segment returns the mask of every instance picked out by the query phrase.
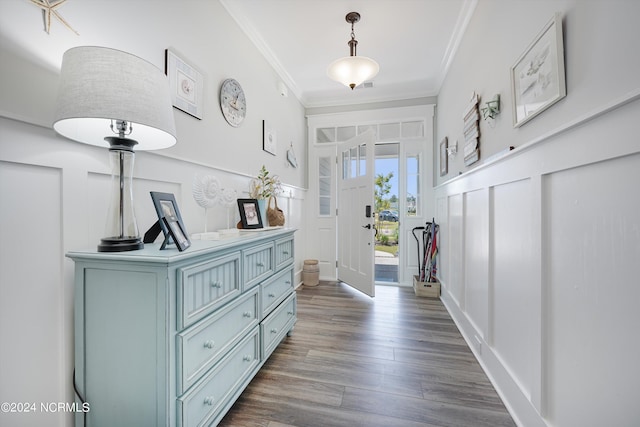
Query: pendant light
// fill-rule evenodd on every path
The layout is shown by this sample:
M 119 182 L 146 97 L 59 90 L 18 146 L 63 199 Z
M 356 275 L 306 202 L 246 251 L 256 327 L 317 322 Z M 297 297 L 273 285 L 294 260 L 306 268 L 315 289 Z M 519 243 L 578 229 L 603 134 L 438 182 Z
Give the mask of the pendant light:
M 356 56 L 356 47 L 358 43 L 355 39 L 354 24 L 360 20 L 360 14 L 356 12 L 350 12 L 345 16 L 346 21 L 351 24 L 351 38 L 348 42 L 350 50 L 350 56 L 341 58 L 336 60 L 330 64 L 327 70 L 327 74 L 330 78 L 343 84 L 353 89 L 365 81 L 374 77 L 379 72 L 379 65 L 373 60 L 367 57 L 360 56 Z

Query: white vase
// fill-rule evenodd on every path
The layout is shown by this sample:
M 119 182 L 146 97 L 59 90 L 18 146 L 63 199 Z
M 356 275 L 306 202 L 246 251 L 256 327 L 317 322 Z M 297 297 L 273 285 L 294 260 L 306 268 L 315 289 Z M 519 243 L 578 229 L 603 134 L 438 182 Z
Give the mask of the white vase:
M 265 199 L 259 199 L 257 200 L 263 227 L 268 227 L 267 212 L 267 200 Z

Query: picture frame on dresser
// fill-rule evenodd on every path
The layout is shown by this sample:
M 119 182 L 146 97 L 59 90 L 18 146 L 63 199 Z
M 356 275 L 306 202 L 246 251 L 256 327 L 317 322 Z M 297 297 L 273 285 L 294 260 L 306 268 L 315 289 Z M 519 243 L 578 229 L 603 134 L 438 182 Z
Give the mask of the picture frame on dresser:
M 161 231 L 164 235 L 164 241 L 160 249 L 165 249 L 167 244 L 176 244 L 179 250 L 183 250 L 190 246 L 190 242 L 189 235 L 182 219 L 174 194 L 168 193 L 151 191 L 150 194 L 159 220 L 145 233 L 144 239 L 144 243 L 152 243 Z M 181 240 L 180 236 L 184 237 L 184 241 L 179 245 L 176 241 Z
M 171 239 L 175 244 L 179 251 L 183 251 L 191 246 L 191 242 L 182 228 L 176 217 L 168 216 L 163 216 L 163 221 L 167 227 L 170 235 L 166 236 L 160 249 L 164 249 L 169 241 Z
M 257 199 L 237 199 L 237 202 L 241 219 L 242 227 L 244 229 L 257 229 L 264 228 L 264 224 L 262 222 L 261 214 Z

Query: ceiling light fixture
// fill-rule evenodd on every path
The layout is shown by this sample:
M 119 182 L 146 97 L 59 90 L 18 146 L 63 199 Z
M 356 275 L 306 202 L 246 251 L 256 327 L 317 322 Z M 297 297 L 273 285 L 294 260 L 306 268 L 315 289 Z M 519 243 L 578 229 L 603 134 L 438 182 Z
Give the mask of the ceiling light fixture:
M 353 89 L 365 81 L 373 78 L 379 72 L 379 66 L 377 62 L 367 57 L 360 56 L 356 56 L 356 47 L 358 43 L 355 39 L 354 24 L 360 20 L 360 14 L 356 12 L 350 12 L 345 17 L 346 21 L 351 24 L 351 38 L 348 42 L 350 50 L 350 56 L 338 59 L 329 65 L 327 70 L 327 74 L 330 78 L 343 84 Z

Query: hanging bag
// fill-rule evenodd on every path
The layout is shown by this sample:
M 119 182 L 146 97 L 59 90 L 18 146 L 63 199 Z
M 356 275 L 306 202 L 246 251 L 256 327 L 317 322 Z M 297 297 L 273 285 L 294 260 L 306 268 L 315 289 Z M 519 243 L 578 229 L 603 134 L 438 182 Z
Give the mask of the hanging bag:
M 268 201 L 267 216 L 269 226 L 283 226 L 285 222 L 285 218 L 284 214 L 282 210 L 278 208 L 277 198 L 271 196 Z M 271 200 L 274 200 L 275 204 L 274 208 L 271 207 Z

